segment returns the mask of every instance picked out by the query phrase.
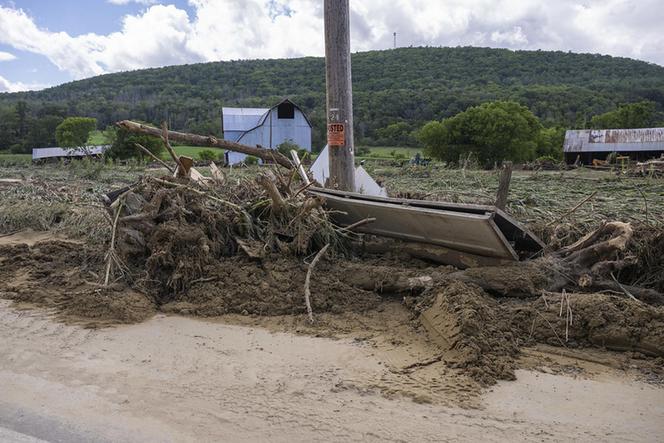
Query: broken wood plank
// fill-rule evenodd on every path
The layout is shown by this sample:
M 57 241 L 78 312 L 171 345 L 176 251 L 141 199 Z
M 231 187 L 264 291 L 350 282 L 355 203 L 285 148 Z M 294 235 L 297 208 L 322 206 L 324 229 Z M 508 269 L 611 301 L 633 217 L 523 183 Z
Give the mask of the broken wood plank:
M 310 180 L 299 158 L 297 151 L 291 149 L 290 153 L 296 168 L 301 178 L 305 184 L 305 185 L 309 185 L 310 184 Z
M 185 156 L 181 156 L 179 159 L 179 164 L 174 176 L 181 177 L 190 177 L 190 171 L 192 168 L 194 163 L 192 158 Z
M 210 166 L 209 166 L 212 178 L 216 183 L 221 185 L 225 183 L 225 176 L 222 171 L 218 168 L 214 162 L 210 162 Z

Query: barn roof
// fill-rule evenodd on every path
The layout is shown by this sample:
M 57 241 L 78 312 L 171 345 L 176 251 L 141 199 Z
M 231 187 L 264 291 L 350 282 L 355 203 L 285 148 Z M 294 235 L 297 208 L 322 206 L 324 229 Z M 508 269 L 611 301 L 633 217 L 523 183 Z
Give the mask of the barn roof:
M 269 111 L 269 108 L 242 108 L 222 107 L 223 129 L 226 131 L 246 131 L 257 126 L 262 117 Z
M 628 152 L 651 151 L 660 151 L 664 150 L 664 128 L 643 128 L 639 129 L 618 129 L 596 130 L 570 130 L 566 131 L 564 143 L 564 152 Z
M 290 103 L 301 112 L 310 127 L 312 127 L 311 123 L 307 116 L 298 105 L 287 99 L 285 99 L 270 108 L 242 108 L 222 107 L 222 131 L 238 131 L 247 132 L 263 124 L 270 111 L 276 108 L 283 103 Z

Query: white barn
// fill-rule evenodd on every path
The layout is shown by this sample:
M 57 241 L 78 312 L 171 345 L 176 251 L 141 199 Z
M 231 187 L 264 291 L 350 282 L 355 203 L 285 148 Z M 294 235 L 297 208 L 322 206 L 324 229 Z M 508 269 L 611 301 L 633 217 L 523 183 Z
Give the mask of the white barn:
M 290 100 L 286 99 L 271 108 L 239 108 L 223 107 L 221 119 L 223 136 L 224 139 L 250 146 L 258 146 L 275 150 L 282 142 L 289 141 L 308 151 L 311 151 L 311 123 L 302 110 Z M 244 161 L 246 155 L 234 152 L 226 151 L 226 164 L 236 164 Z

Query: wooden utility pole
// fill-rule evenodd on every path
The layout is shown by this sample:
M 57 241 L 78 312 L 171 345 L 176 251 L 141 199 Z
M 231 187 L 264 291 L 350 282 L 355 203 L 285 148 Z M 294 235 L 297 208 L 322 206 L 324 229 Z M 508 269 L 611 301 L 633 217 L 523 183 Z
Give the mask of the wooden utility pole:
M 330 187 L 348 191 L 354 191 L 354 173 L 355 169 L 354 158 L 352 93 L 351 77 L 349 0 L 324 0 L 325 54 L 326 58 L 327 135 L 329 158 Z

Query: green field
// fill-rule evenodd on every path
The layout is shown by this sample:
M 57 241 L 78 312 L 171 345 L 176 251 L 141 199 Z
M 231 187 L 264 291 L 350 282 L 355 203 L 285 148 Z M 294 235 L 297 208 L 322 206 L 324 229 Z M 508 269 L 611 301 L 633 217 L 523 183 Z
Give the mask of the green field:
M 91 145 L 102 145 L 110 143 L 104 135 L 103 132 L 99 130 L 96 130 L 91 132 L 89 137 L 88 140 L 88 144 Z
M 223 159 L 224 150 L 219 148 L 204 147 L 192 146 L 172 146 L 176 154 L 190 157 L 195 160 L 199 160 L 199 152 L 206 150 L 213 151 L 217 159 Z M 161 155 L 163 159 L 169 160 L 170 156 L 167 151 L 163 151 Z
M 400 157 L 407 160 L 415 156 L 418 152 L 423 156 L 423 152 L 422 148 L 399 147 L 383 146 L 369 146 L 370 153 L 367 155 L 358 155 L 355 157 L 362 159 L 387 159 L 392 160 L 398 157 Z M 359 146 L 355 149 L 360 149 L 364 146 Z
M 13 165 L 23 165 L 31 163 L 32 158 L 31 154 L 10 154 L 0 153 L 0 165 L 8 166 Z
M 180 146 L 174 145 L 173 148 L 178 155 L 189 156 L 195 160 L 199 160 L 199 153 L 204 150 L 210 150 L 214 152 L 218 158 L 223 158 L 223 149 L 215 148 L 192 146 Z M 101 145 L 109 143 L 102 131 L 97 130 L 90 133 L 88 140 L 88 144 L 93 145 Z M 166 160 L 170 160 L 170 156 L 167 151 L 162 151 L 161 157 Z

